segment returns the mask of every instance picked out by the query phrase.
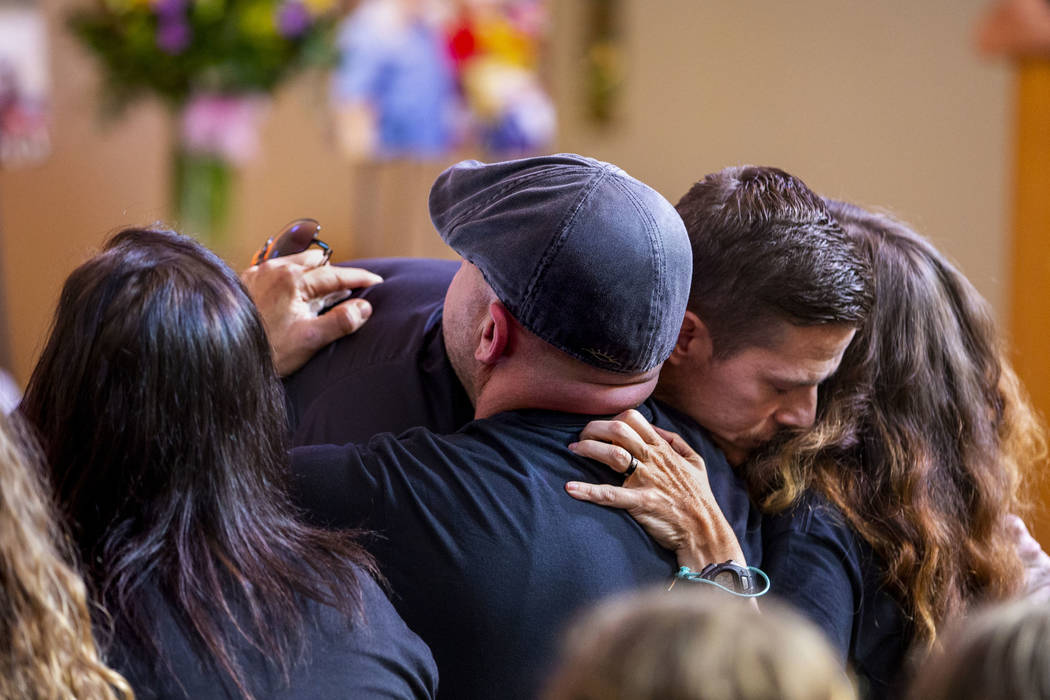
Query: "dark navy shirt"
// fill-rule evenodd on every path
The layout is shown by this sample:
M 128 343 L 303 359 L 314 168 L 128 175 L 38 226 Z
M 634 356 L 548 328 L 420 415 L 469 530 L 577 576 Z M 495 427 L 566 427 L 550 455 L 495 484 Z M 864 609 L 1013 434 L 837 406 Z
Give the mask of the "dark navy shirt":
M 533 698 L 554 661 L 561 633 L 574 614 L 607 595 L 652 584 L 669 584 L 675 568 L 675 555 L 659 547 L 626 512 L 575 500 L 564 491 L 567 480 L 620 484 L 623 477 L 604 466 L 572 454 L 566 447 L 594 416 L 525 409 L 470 422 L 454 435 L 440 436 L 424 429 L 413 429 L 396 438 L 390 434 L 376 436 L 365 446 L 312 446 L 293 449 L 294 492 L 316 522 L 334 527 L 365 527 L 379 536 L 368 545 L 393 589 L 392 601 L 407 624 L 432 648 L 441 676 L 441 698 Z M 748 561 L 760 559 L 758 516 L 732 469 L 699 431 L 681 423 L 653 402 L 640 409 L 658 425 L 680 432 L 706 459 L 712 491 L 738 536 Z
M 306 629 L 305 654 L 292 665 L 289 679 L 283 679 L 274 661 L 242 641 L 235 656 L 255 697 L 279 700 L 331 698 L 398 699 L 426 699 L 436 697 L 437 670 L 429 650 L 398 616 L 378 585 L 366 574 L 360 573 L 363 615 L 351 621 L 336 610 L 310 601 L 302 603 Z M 148 649 L 127 639 L 117 639 L 109 650 L 107 661 L 127 678 L 139 700 L 233 700 L 243 697 L 227 674 L 218 671 L 210 658 L 186 634 L 184 624 L 154 588 L 147 593 L 156 650 Z
M 883 580 L 885 568 L 870 547 L 848 524 L 839 510 L 816 493 L 807 493 L 791 510 L 765 518 L 763 525 L 763 569 L 771 577 L 771 592 L 792 604 L 824 631 L 844 662 L 848 660 L 856 672 L 863 698 L 896 698 L 901 688 L 903 660 L 913 637 L 897 599 L 886 590 Z
M 399 433 L 412 427 L 425 426 L 440 434 L 453 432 L 473 418 L 473 407 L 447 359 L 442 335 L 441 314 L 445 292 L 460 263 L 454 261 L 402 258 L 359 260 L 345 264 L 366 268 L 382 276 L 385 281 L 356 295 L 369 300 L 374 314 L 358 331 L 333 343 L 320 351 L 300 370 L 284 380 L 293 428 L 293 445 L 362 442 L 381 432 Z

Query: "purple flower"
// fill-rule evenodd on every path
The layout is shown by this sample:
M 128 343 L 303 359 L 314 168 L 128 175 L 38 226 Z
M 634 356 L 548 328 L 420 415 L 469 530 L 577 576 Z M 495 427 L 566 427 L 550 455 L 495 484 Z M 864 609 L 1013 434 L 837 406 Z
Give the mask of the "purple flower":
M 152 0 L 151 5 L 159 17 L 166 18 L 171 18 L 182 13 L 187 4 L 187 0 Z
M 242 164 L 255 157 L 259 149 L 259 125 L 268 107 L 268 99 L 259 95 L 228 96 L 209 94 L 197 94 L 187 103 L 181 115 L 181 139 L 189 151 L 214 155 L 234 164 Z
M 280 34 L 287 38 L 294 38 L 300 35 L 309 27 L 311 19 L 308 11 L 302 3 L 294 0 L 282 4 L 277 11 L 277 27 Z
M 156 41 L 159 48 L 169 54 L 177 54 L 183 51 L 190 43 L 192 36 L 191 28 L 184 18 L 180 16 L 168 17 L 161 16 L 158 22 Z

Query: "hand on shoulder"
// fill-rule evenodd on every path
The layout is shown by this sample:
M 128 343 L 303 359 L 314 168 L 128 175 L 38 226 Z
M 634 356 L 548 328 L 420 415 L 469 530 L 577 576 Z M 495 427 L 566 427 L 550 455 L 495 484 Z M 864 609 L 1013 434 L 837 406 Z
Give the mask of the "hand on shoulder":
M 569 446 L 574 453 L 601 462 L 626 476 L 622 488 L 607 484 L 567 483 L 566 490 L 574 498 L 626 510 L 662 547 L 676 553 L 680 564 L 698 570 L 707 564 L 733 560 L 745 565 L 745 559 L 738 540 L 712 494 L 704 460 L 678 435 L 651 425 L 637 410 L 629 410 L 608 421 L 591 421 L 580 434 L 580 441 Z

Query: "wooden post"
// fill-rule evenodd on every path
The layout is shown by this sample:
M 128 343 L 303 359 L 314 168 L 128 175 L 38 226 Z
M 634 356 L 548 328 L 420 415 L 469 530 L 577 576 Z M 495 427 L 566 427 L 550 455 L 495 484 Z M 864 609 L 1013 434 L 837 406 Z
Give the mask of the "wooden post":
M 8 312 L 6 304 L 6 298 L 5 287 L 6 283 L 3 271 L 4 260 L 3 255 L 3 237 L 2 216 L 0 216 L 0 369 L 9 372 L 13 372 L 10 339 L 11 327 L 8 321 Z
M 1012 272 L 1009 325 L 1015 367 L 1035 406 L 1046 420 L 1050 418 L 1050 59 L 1020 59 L 1017 64 L 1016 123 L 1014 162 Z M 1037 501 L 1036 513 L 1032 523 L 1034 536 L 1046 547 L 1050 547 L 1050 464 L 1032 465 L 1034 474 L 1032 498 Z

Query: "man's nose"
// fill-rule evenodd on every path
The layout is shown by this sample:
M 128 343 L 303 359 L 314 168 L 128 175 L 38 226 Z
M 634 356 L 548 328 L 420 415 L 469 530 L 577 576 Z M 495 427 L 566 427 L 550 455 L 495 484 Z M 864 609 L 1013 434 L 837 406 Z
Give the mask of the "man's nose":
M 775 415 L 776 421 L 782 426 L 798 428 L 806 428 L 812 425 L 815 419 L 817 400 L 817 386 L 797 388 L 790 393 L 785 402 Z

